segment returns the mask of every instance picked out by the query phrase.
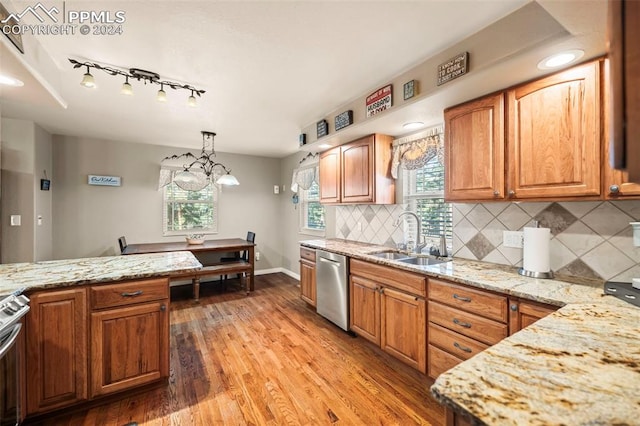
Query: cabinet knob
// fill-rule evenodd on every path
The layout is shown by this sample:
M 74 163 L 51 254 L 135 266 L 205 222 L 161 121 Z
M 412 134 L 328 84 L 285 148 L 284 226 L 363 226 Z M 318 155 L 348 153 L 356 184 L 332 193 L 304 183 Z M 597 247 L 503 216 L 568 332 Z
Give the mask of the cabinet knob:
M 515 191 L 513 190 L 509 190 L 508 192 L 508 196 L 510 197 L 514 197 L 515 195 Z
M 164 304 L 160 306 L 160 311 L 164 312 L 165 310 L 166 312 L 166 304 L 165 306 Z
M 610 193 L 615 194 L 619 193 L 620 188 L 619 187 L 618 185 L 610 185 L 609 189 Z
M 518 305 L 514 303 L 515 304 L 511 304 L 510 307 L 511 311 L 518 311 Z
M 501 194 L 500 193 L 498 190 L 494 190 L 493 195 L 497 197 Z

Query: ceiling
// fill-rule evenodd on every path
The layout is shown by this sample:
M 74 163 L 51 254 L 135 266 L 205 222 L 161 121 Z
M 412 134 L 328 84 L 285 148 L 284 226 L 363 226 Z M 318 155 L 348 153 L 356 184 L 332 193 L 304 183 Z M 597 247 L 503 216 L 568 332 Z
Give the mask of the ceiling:
M 25 48 L 31 48 L 30 55 L 20 55 L 5 39 L 0 45 L 0 70 L 26 82 L 24 88 L 0 88 L 1 116 L 33 120 L 50 133 L 92 138 L 195 148 L 201 146 L 200 130 L 215 131 L 217 151 L 282 158 L 298 151 L 298 135 L 303 129 L 350 102 L 366 95 L 393 77 L 408 70 L 505 17 L 526 4 L 528 0 L 382 1 L 180 1 L 66 1 L 66 10 L 125 11 L 122 35 L 39 35 L 32 40 L 25 36 Z M 124 79 L 93 70 L 98 89 L 92 90 L 79 86 L 84 70 L 73 69 L 67 58 L 123 68 L 140 68 L 157 72 L 163 79 L 185 83 L 206 90 L 195 109 L 186 105 L 188 91 L 167 89 L 168 102 L 159 104 L 154 97 L 159 87 L 132 81 L 134 96 L 119 94 Z M 575 37 L 592 44 L 589 54 L 604 52 L 604 1 L 538 1 L 541 5 Z M 19 12 L 36 2 L 2 0 L 10 11 Z M 445 90 L 436 97 L 440 103 L 427 107 L 437 117 L 448 101 Z M 384 119 L 374 131 L 396 135 L 393 129 L 386 129 Z M 62 11 L 63 2 L 49 1 L 46 6 L 57 5 Z M 27 23 L 38 23 L 33 17 L 25 16 Z

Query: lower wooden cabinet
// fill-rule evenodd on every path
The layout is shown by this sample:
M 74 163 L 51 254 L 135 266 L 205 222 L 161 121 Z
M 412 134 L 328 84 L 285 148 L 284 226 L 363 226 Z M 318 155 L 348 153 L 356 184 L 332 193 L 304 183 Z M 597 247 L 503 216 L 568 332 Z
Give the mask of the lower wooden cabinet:
M 509 299 L 509 306 L 510 310 L 509 317 L 509 325 L 510 335 L 515 333 L 554 312 L 559 308 L 551 305 L 538 303 L 526 300 L 513 299 Z
M 316 307 L 316 269 L 315 265 L 316 255 L 315 250 L 303 247 L 300 247 L 300 295 L 301 299 L 312 306 Z
M 423 296 L 426 291 L 426 277 L 419 275 L 388 267 L 352 259 L 350 265 L 350 330 L 378 345 L 384 350 L 400 360 L 426 374 L 427 355 L 426 350 L 426 302 Z
M 76 287 L 69 289 L 37 292 L 30 294 L 31 308 L 25 319 L 26 331 L 26 415 L 30 416 L 72 406 L 111 393 L 125 390 L 162 379 L 169 376 L 169 283 L 167 278 L 123 282 L 107 285 Z
M 27 415 L 49 411 L 75 404 L 87 399 L 87 323 L 86 288 L 75 288 L 62 290 L 31 294 L 30 311 L 26 317 L 26 393 L 27 402 L 26 407 Z

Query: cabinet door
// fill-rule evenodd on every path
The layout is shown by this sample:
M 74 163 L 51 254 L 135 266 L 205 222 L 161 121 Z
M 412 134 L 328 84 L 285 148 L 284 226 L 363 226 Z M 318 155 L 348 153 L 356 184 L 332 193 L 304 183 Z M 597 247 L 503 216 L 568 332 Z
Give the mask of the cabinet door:
M 554 306 L 536 303 L 531 301 L 515 300 L 510 300 L 510 314 L 509 321 L 510 335 L 532 324 L 557 310 L 558 308 Z
M 27 414 L 49 411 L 71 405 L 87 398 L 87 345 L 86 290 L 83 288 L 31 294 L 31 309 L 26 318 L 26 370 Z
M 426 304 L 424 299 L 384 287 L 381 299 L 381 348 L 402 361 L 426 374 Z
M 351 275 L 350 280 L 350 329 L 360 336 L 380 346 L 380 296 L 379 292 L 381 285 L 372 281 L 355 275 Z
M 92 397 L 106 394 L 155 381 L 168 376 L 169 370 L 169 327 L 168 300 L 94 312 L 91 315 L 91 357 L 92 363 L 91 392 Z
M 466 200 L 491 200 L 504 198 L 505 181 L 504 152 L 504 95 L 500 93 L 445 110 L 444 114 L 445 124 L 445 199 L 449 201 Z
M 340 146 L 320 154 L 319 166 L 320 192 L 320 203 L 338 203 L 341 201 L 340 186 L 340 175 L 341 171 L 340 158 Z
M 342 202 L 360 202 L 369 203 L 375 201 L 374 190 L 374 181 L 373 177 L 374 169 L 374 136 L 370 136 L 345 145 L 341 147 L 342 187 Z
M 310 262 L 306 260 L 300 260 L 300 280 L 301 298 L 307 303 L 315 307 L 316 305 L 316 286 L 315 263 Z
M 601 169 L 600 99 L 599 94 L 600 62 L 591 62 L 508 91 L 509 124 L 508 141 L 508 165 L 509 171 L 508 196 L 517 199 L 529 198 L 595 196 L 600 195 Z

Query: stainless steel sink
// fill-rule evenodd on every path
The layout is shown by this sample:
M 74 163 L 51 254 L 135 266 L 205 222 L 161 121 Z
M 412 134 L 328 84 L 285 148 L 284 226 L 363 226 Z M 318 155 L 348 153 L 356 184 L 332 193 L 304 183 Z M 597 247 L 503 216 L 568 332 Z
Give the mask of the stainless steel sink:
M 397 261 L 410 264 L 418 265 L 422 266 L 435 265 L 447 262 L 447 260 L 443 260 L 429 257 L 404 257 L 406 258 L 397 259 Z
M 370 255 L 376 257 L 389 260 L 396 260 L 409 259 L 410 257 L 406 254 L 391 250 L 387 251 L 385 251 L 374 253 L 370 253 Z

